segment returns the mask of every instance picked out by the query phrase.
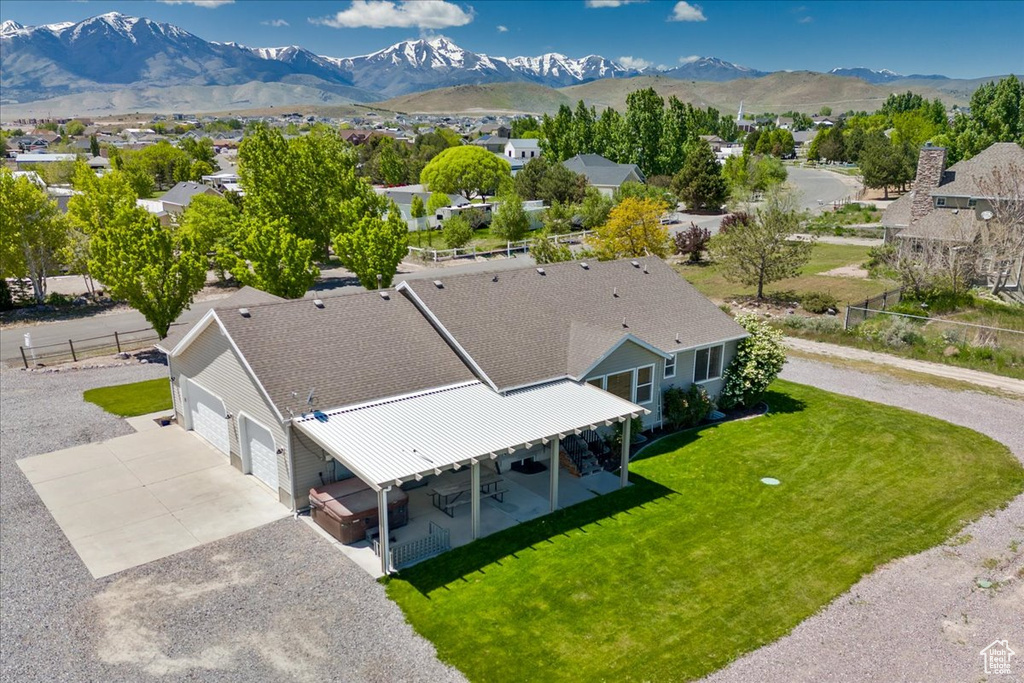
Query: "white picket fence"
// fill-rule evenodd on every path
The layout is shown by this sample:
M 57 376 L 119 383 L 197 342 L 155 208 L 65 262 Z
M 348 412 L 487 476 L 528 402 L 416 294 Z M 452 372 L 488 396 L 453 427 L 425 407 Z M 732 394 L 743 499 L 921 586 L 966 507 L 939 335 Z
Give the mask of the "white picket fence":
M 491 250 L 478 250 L 475 246 L 467 248 L 437 249 L 408 246 L 408 256 L 415 259 L 428 262 L 440 262 L 463 258 L 489 257 L 503 255 L 510 257 L 515 253 L 528 253 L 533 240 L 521 240 L 507 243 L 505 247 Z M 590 235 L 593 231 L 580 231 L 578 232 L 549 236 L 549 239 L 556 243 L 573 245 L 582 243 L 586 237 Z

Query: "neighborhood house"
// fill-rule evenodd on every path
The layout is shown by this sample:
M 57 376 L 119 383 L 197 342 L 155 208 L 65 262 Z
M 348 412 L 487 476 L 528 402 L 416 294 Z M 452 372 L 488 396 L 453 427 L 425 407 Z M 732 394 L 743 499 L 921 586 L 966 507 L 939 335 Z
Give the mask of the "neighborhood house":
M 721 391 L 722 375 L 746 331 L 657 258 L 603 262 L 572 262 L 493 273 L 458 275 L 431 281 L 404 282 L 394 289 L 317 299 L 283 300 L 247 287 L 227 299 L 187 330 L 160 343 L 168 355 L 174 409 L 178 422 L 203 437 L 237 468 L 261 481 L 272 495 L 296 511 L 312 505 L 314 519 L 333 536 L 377 561 L 382 572 L 595 495 L 627 484 L 631 418 L 641 418 L 644 430 L 662 422 L 661 396 L 665 388 L 699 383 L 713 396 Z M 619 424 L 623 447 L 611 452 L 601 437 Z

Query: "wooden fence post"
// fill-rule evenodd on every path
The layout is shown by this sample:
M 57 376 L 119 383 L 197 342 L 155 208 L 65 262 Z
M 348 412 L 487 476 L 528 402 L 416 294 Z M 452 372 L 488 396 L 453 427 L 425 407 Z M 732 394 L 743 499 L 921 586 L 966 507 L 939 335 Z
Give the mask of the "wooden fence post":
M 120 354 L 122 351 L 121 346 L 119 340 L 119 336 L 117 331 L 114 332 L 115 341 L 117 348 L 117 352 Z
M 24 347 L 20 346 L 19 347 L 19 348 L 23 361 L 24 366 L 27 371 L 28 367 L 27 359 L 24 352 Z
M 73 359 L 73 361 L 77 362 L 77 358 L 75 350 L 73 344 L 73 342 L 70 338 L 68 341 L 71 352 Z

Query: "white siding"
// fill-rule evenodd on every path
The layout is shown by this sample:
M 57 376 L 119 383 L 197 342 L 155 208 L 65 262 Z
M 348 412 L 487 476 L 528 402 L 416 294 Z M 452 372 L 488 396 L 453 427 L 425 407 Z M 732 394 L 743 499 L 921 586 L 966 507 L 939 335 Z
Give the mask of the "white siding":
M 238 413 L 243 411 L 268 428 L 278 444 L 287 445 L 288 439 L 285 430 L 267 401 L 244 367 L 218 325 L 214 321 L 170 364 L 172 383 L 177 393 L 176 413 L 188 412 L 181 402 L 180 388 L 182 376 L 191 378 L 222 399 L 231 418 L 230 435 L 231 461 L 236 467 L 241 468 L 241 451 L 239 444 Z M 293 502 L 287 464 L 288 452 L 286 447 L 283 453 L 278 455 L 279 500 L 284 504 L 291 506 Z

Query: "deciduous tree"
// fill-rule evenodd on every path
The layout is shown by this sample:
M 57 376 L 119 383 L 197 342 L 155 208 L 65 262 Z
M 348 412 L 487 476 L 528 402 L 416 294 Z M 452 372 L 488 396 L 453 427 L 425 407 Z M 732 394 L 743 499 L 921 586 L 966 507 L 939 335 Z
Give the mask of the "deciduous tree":
M 459 194 L 468 199 L 481 196 L 495 194 L 502 183 L 511 180 L 510 165 L 500 157 L 480 147 L 472 146 L 462 146 L 446 149 L 431 160 L 423 170 L 419 180 L 433 192 L 442 192 L 448 194 Z
M 809 242 L 791 240 L 791 235 L 797 231 L 799 224 L 796 202 L 791 194 L 776 190 L 769 193 L 764 204 L 752 219 L 742 222 L 736 221 L 713 238 L 711 248 L 712 257 L 720 263 L 726 278 L 750 286 L 756 286 L 757 299 L 764 298 L 764 285 L 783 279 L 796 276 L 809 259 L 813 245 Z
M 390 287 L 399 264 L 408 252 L 408 227 L 396 205 L 382 196 L 376 195 L 381 199 L 375 202 L 369 201 L 370 209 L 364 208 L 356 214 L 350 214 L 347 228 L 335 234 L 334 248 L 343 265 L 357 276 L 361 284 L 368 290 L 380 287 Z
M 612 210 L 606 223 L 597 228 L 590 242 L 600 258 L 604 260 L 626 257 L 636 257 L 648 255 L 666 257 L 671 253 L 671 242 L 667 227 L 661 225 L 660 217 L 668 209 L 665 204 L 651 199 L 630 197 L 623 200 Z
M 320 272 L 313 259 L 316 246 L 313 240 L 299 237 L 290 229 L 285 218 L 271 219 L 247 213 L 235 239 L 229 248 L 222 248 L 218 257 L 222 263 L 229 264 L 232 275 L 239 282 L 284 298 L 301 298 L 312 285 Z
M 119 208 L 111 221 L 92 234 L 90 249 L 90 272 L 109 288 L 112 297 L 124 300 L 143 315 L 161 338 L 165 338 L 170 325 L 192 302 L 195 295 L 205 284 L 206 261 L 187 237 L 175 232 L 171 227 L 161 225 L 159 219 L 142 209 L 133 207 L 129 209 Z
M 442 235 L 447 246 L 454 249 L 462 248 L 472 240 L 473 236 L 473 230 L 466 219 L 459 215 L 454 215 L 446 219 L 442 224 Z
M 524 209 L 522 200 L 514 190 L 503 190 L 497 197 L 499 204 L 493 215 L 491 223 L 491 230 L 494 235 L 510 242 L 522 240 L 530 228 L 530 219 Z
M 26 177 L 15 178 L 7 168 L 0 168 L 0 278 L 29 276 L 37 303 L 45 303 L 47 286 L 46 278 L 55 271 L 59 261 L 59 256 L 68 241 L 68 228 L 66 220 L 46 191 Z

